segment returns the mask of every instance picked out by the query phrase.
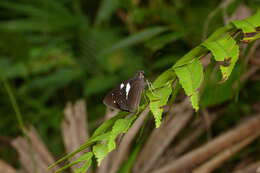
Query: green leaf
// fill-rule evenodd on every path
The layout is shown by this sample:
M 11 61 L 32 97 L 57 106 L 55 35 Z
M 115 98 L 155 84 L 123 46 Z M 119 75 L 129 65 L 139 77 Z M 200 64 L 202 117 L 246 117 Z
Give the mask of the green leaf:
M 194 60 L 199 58 L 202 54 L 207 53 L 207 49 L 200 45 L 194 48 L 186 54 L 178 61 L 174 64 L 172 68 L 174 69 L 179 67 L 182 66 L 192 63 Z M 227 25 L 227 26 L 222 27 L 218 29 L 212 34 L 209 37 L 206 41 L 213 41 L 217 39 L 223 35 L 223 33 L 229 32 L 230 31 L 234 29 L 235 28 L 231 25 Z
M 199 60 L 194 60 L 193 62 L 184 66 L 176 68 L 175 69 L 176 74 L 179 79 L 180 83 L 184 89 L 185 93 L 190 97 L 193 108 L 197 111 L 199 108 L 199 97 L 198 90 L 203 80 L 203 68 Z
M 104 133 L 110 128 L 112 127 L 117 120 L 125 116 L 124 114 L 119 114 L 113 117 L 114 118 L 109 119 L 100 125 L 94 132 L 92 136 L 93 138 L 98 136 Z
M 238 29 L 241 29 L 243 31 L 244 35 L 243 41 L 247 42 L 250 41 L 258 39 L 260 36 L 258 32 L 260 31 L 256 29 L 260 27 L 260 10 L 258 10 L 256 14 L 247 18 L 243 20 L 238 20 L 230 22 Z
M 96 23 L 98 23 L 98 24 L 104 21 L 107 21 L 119 6 L 120 5 L 119 0 L 102 0 L 100 8 L 98 11 L 97 17 L 96 19 Z
M 89 140 L 89 142 L 94 143 L 102 141 L 106 141 L 109 140 L 110 134 L 110 132 L 106 132 L 106 133 L 101 134 L 98 136 L 93 137 L 93 135 Z
M 245 37 L 244 36 L 243 41 L 247 42 L 255 40 L 260 39 L 260 32 L 258 33 L 254 34 L 256 35 L 251 35 L 247 37 Z
M 78 153 L 82 151 L 91 146 L 97 142 L 102 141 L 107 141 L 110 136 L 110 132 L 105 133 L 101 134 L 94 136 L 94 135 L 85 142 L 80 147 L 74 151 L 70 153 L 69 153 L 55 162 L 56 163 L 51 164 L 48 168 L 49 169 L 53 168 L 53 167 L 62 162 L 72 157 Z
M 253 25 L 250 23 L 245 19 L 246 20 L 240 20 L 232 21 L 232 22 L 235 26 L 236 28 L 241 29 L 243 29 L 241 30 L 245 33 L 251 33 L 256 31 L 254 25 Z
M 130 126 L 131 126 L 132 122 L 136 117 L 137 116 L 131 116 L 133 117 L 122 119 L 118 119 L 115 123 L 112 129 L 108 143 L 108 148 L 109 152 L 115 149 L 116 148 L 116 144 L 115 140 L 119 134 L 126 133 Z
M 101 52 L 101 54 L 104 54 L 111 53 L 118 50 L 129 47 L 147 40 L 167 30 L 167 28 L 158 26 L 157 27 L 153 27 L 151 28 L 145 29 L 130 36 L 120 41 L 109 48 Z
M 156 79 L 153 83 L 153 86 L 155 89 L 158 88 L 165 86 L 165 84 L 169 82 L 174 80 L 176 77 L 175 73 L 174 73 L 173 69 L 168 69 L 170 70 L 167 70 L 164 72 L 158 77 Z
M 78 159 L 76 159 L 82 161 L 80 162 L 84 161 L 85 162 L 83 166 L 80 168 L 75 169 L 74 172 L 77 173 L 86 173 L 89 167 L 91 166 L 92 162 L 93 153 L 91 152 L 89 152 L 83 155 Z M 90 153 L 92 154 L 87 154 Z
M 126 133 L 129 128 L 131 125 L 134 119 L 136 119 L 136 116 L 133 116 L 128 118 L 122 119 L 117 119 L 113 126 L 111 131 L 107 133 L 109 134 L 108 138 L 105 138 L 106 141 L 103 140 L 103 143 L 98 144 L 93 147 L 93 151 L 97 160 L 98 164 L 99 165 L 100 165 L 102 161 L 109 153 L 110 152 L 116 148 L 116 144 L 115 140 L 119 134 Z
M 148 99 L 149 97 L 150 102 L 149 107 L 150 105 L 150 109 L 153 115 L 155 120 L 156 128 L 157 128 L 160 126 L 162 117 L 163 109 L 162 107 L 166 105 L 168 101 L 170 94 L 171 96 L 172 90 L 171 83 L 169 82 L 168 84 L 164 84 L 164 87 L 158 88 L 155 89 L 148 92 L 147 93 Z
M 232 25 L 233 23 L 237 29 L 241 29 L 243 32 L 244 33 L 249 33 L 256 32 L 256 28 L 260 26 L 260 9 L 256 14 L 247 18 L 243 20 L 240 20 L 232 21 Z
M 188 64 L 193 63 L 193 61 L 194 61 L 199 58 L 198 56 L 202 54 L 204 52 L 205 52 L 206 49 L 201 46 L 198 46 L 196 47 L 186 54 L 175 63 L 172 68 L 174 69 Z
M 88 160 L 90 161 L 85 162 L 83 166 L 80 168 L 76 168 L 78 169 L 72 170 L 76 173 L 86 173 L 88 169 L 91 165 L 92 164 L 92 160 Z
M 225 62 L 225 61 L 229 61 L 229 65 L 221 65 L 220 67 L 221 73 L 222 71 L 223 80 L 227 80 L 230 75 L 232 71 L 234 66 L 236 63 L 238 59 L 239 53 L 239 47 L 236 43 L 236 42 L 230 35 L 226 35 L 226 36 L 214 41 L 207 41 L 202 44 L 211 51 L 216 61 Z
M 65 166 L 55 171 L 55 173 L 59 173 L 68 168 L 79 163 L 84 161 L 85 162 L 86 162 L 83 167 L 86 165 L 89 165 L 90 167 L 91 161 L 92 156 L 93 158 L 93 154 L 92 152 L 88 152 L 83 154 L 79 157 L 79 158 L 74 161 L 71 162 Z M 82 172 L 77 172 L 80 173 L 84 173 Z M 88 170 L 88 167 L 87 168 Z
M 105 142 L 104 144 L 98 144 L 93 147 L 93 152 L 97 160 L 98 164 L 99 167 L 103 159 L 107 156 L 109 152 L 108 146 Z
M 210 35 L 205 41 L 213 41 L 219 38 L 224 34 L 230 32 L 234 30 L 234 26 L 231 24 L 229 24 L 225 26 L 219 28 Z

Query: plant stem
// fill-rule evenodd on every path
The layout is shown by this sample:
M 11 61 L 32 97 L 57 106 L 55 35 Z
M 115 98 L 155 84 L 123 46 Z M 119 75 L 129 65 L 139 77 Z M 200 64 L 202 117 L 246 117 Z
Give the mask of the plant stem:
M 2 79 L 3 83 L 9 97 L 13 108 L 15 112 L 16 117 L 18 122 L 18 124 L 23 133 L 25 134 L 26 129 L 25 128 L 21 113 L 21 112 L 17 103 L 16 99 L 9 83 L 7 79 L 3 78 Z

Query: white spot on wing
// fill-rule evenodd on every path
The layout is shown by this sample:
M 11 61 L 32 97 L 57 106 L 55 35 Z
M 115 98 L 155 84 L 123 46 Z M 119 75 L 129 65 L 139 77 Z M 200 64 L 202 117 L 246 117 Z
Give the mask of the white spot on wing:
M 120 88 L 121 89 L 125 86 L 123 85 L 125 84 L 121 83 Z
M 128 99 L 129 92 L 131 87 L 129 82 L 128 84 L 127 82 L 126 89 L 126 99 Z
M 113 103 L 116 103 L 116 101 L 113 101 Z

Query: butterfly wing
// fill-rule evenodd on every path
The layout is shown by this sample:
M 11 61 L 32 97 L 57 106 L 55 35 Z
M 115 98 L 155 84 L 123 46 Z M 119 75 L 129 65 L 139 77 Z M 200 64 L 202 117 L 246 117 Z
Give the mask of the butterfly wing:
M 126 94 L 127 110 L 130 112 L 134 112 L 139 105 L 141 98 L 142 93 L 145 85 L 145 83 L 143 79 L 132 79 L 134 80 L 130 80 L 129 83 L 126 84 Z
M 133 78 L 123 82 L 118 86 L 107 94 L 104 99 L 103 102 L 106 106 L 111 107 L 109 108 L 124 110 L 122 111 L 134 112 L 139 104 L 141 99 L 141 95 L 145 85 L 144 79 L 142 75 L 141 76 L 137 75 Z M 144 73 L 142 72 L 140 72 L 136 74 L 142 74 Z
M 116 89 L 115 89 L 111 91 L 105 96 L 105 99 L 104 97 L 103 102 L 106 106 L 111 108 L 114 109 L 120 109 L 120 108 L 116 100 L 116 95 L 115 97 L 116 93 L 120 92 Z

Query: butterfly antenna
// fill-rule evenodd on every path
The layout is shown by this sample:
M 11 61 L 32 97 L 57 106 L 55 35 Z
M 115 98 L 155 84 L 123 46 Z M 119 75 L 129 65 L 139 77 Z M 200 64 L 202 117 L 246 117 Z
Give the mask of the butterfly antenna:
M 150 90 L 152 94 L 155 95 L 156 95 L 153 91 L 155 90 L 153 86 L 152 87 L 152 83 L 147 80 L 146 79 L 147 86 L 148 84 L 149 92 Z

